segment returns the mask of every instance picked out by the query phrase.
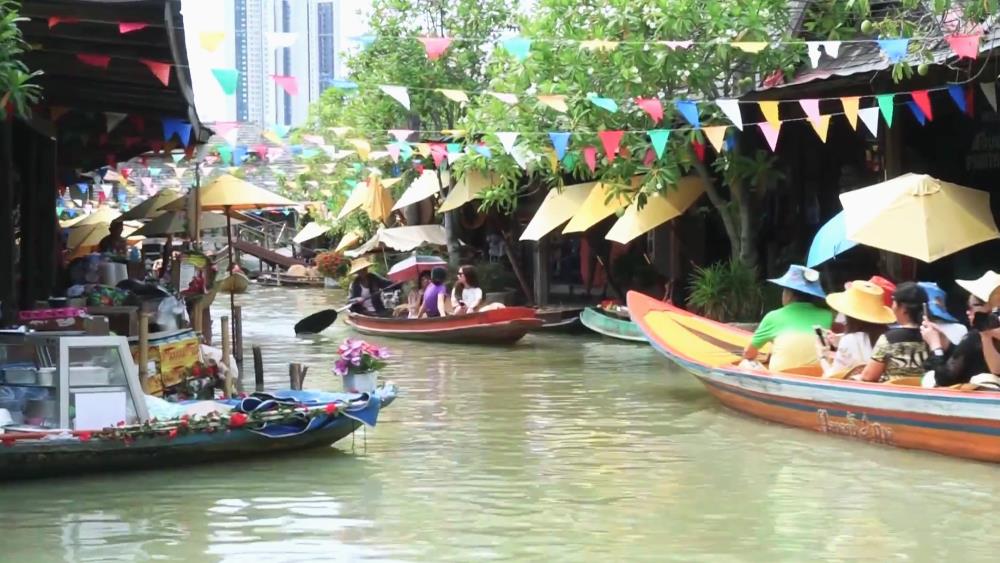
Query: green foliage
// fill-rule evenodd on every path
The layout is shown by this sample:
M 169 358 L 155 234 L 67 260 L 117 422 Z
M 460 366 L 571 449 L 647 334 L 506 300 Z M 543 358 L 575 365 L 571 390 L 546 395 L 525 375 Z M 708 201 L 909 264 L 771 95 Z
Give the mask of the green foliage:
M 704 316 L 722 322 L 757 322 L 761 317 L 764 300 L 764 286 L 758 279 L 757 271 L 738 260 L 728 260 L 695 270 L 690 278 L 687 305 Z
M 32 79 L 40 75 L 40 71 L 31 72 L 20 59 L 28 48 L 17 25 L 23 18 L 19 17 L 20 2 L 14 0 L 0 0 L 0 115 L 5 114 L 7 102 L 12 104 L 16 113 L 25 116 L 29 114 L 31 106 L 41 98 L 41 87 L 32 83 Z
M 501 292 L 518 287 L 518 282 L 515 275 L 505 263 L 501 262 L 492 263 L 488 262 L 484 262 L 475 265 L 481 287 L 485 293 Z M 457 267 L 454 272 L 457 273 Z

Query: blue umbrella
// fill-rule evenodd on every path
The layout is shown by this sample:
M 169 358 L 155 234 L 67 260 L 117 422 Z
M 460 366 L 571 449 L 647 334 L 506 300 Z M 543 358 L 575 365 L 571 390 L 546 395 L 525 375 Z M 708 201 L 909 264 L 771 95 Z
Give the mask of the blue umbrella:
M 856 246 L 858 243 L 848 240 L 846 234 L 845 212 L 841 211 L 820 228 L 815 236 L 808 253 L 807 266 L 812 268 Z

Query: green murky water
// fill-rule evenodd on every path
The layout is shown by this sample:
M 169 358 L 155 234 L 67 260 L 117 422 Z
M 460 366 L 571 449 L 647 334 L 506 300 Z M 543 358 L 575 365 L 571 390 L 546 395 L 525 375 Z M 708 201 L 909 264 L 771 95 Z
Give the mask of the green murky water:
M 401 398 L 382 414 L 378 427 L 327 450 L 257 460 L 251 450 L 240 462 L 163 471 L 0 485 L 0 561 L 121 561 L 494 560 L 668 560 L 739 561 L 995 559 L 1000 542 L 993 520 L 1000 484 L 999 468 L 932 455 L 881 448 L 764 423 L 728 411 L 648 347 L 585 337 L 530 336 L 513 348 L 497 349 L 446 346 L 385 340 L 397 357 L 383 375 L 401 386 Z M 302 315 L 342 302 L 342 296 L 323 290 L 255 289 L 243 297 L 246 341 L 263 345 L 271 388 L 285 385 L 289 360 L 311 365 L 307 386 L 337 388 L 329 369 L 334 348 L 349 332 L 341 322 L 316 339 L 297 339 L 291 327 Z

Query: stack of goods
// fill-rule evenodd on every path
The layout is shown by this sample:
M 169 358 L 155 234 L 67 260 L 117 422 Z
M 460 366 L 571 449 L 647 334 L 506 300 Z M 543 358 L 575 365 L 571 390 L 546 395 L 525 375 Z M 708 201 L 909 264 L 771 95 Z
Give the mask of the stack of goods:
M 213 398 L 216 390 L 223 387 L 224 382 L 220 375 L 219 367 L 212 361 L 203 359 L 200 342 L 196 333 L 190 329 L 164 338 L 150 339 L 148 353 L 147 379 L 143 383 L 144 390 L 149 394 L 166 398 L 172 400 L 209 399 Z M 133 357 L 138 361 L 139 354 L 138 345 L 134 343 L 131 348 Z

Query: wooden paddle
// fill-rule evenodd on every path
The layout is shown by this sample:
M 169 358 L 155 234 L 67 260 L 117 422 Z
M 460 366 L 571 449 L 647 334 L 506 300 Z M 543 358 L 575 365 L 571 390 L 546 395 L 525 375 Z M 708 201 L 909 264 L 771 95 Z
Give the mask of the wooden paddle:
M 304 318 L 294 325 L 294 330 L 297 335 L 304 334 L 318 334 L 336 322 L 339 313 L 344 311 L 363 300 L 359 298 L 357 299 L 349 300 L 346 305 L 336 309 L 328 309 L 315 313 Z M 391 290 L 405 282 L 397 282 L 381 290 L 383 292 Z

